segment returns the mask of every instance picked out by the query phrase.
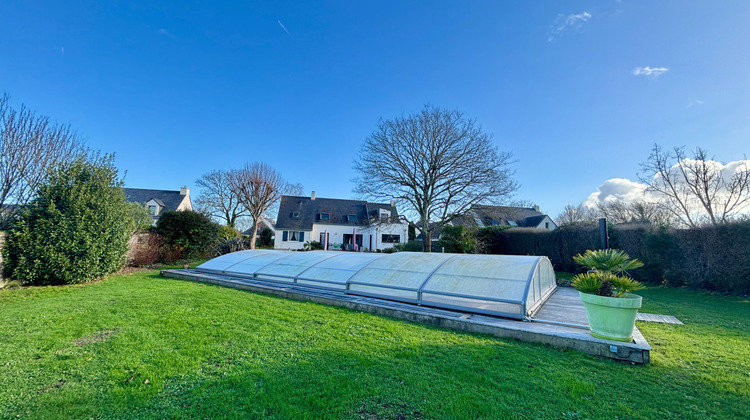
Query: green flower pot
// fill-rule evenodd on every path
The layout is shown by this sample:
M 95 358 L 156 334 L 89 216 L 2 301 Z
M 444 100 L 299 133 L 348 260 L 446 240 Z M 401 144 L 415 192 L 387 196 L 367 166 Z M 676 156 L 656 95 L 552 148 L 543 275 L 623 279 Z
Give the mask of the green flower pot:
M 584 304 L 592 335 L 599 338 L 627 342 L 632 341 L 633 332 L 637 310 L 641 307 L 642 297 L 637 295 L 629 294 L 625 294 L 621 298 L 601 296 L 579 292 L 579 295 Z

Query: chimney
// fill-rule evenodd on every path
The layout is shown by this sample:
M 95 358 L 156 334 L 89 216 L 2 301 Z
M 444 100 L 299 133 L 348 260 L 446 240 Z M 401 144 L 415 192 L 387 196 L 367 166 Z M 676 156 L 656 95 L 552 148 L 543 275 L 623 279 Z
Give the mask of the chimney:
M 189 196 L 190 191 L 189 188 L 185 187 L 181 187 L 180 191 L 180 195 L 185 196 Z
M 316 196 L 315 198 L 315 191 L 312 191 L 311 196 L 311 200 L 315 200 Z
M 393 198 L 390 202 L 391 207 L 395 208 L 396 204 L 396 200 L 394 199 Z
M 535 211 L 540 213 L 540 209 L 539 205 L 535 204 L 534 203 L 533 207 Z

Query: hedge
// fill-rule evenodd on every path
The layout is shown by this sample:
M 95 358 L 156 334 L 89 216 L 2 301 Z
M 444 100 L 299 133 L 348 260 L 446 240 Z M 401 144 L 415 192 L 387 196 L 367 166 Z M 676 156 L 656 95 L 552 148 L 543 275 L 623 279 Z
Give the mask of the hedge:
M 750 221 L 695 229 L 669 229 L 646 225 L 618 225 L 609 227 L 610 247 L 624 250 L 632 257 L 640 259 L 646 265 L 630 274 L 640 280 L 736 294 L 750 294 Z M 497 254 L 522 255 L 548 255 L 556 271 L 580 272 L 581 268 L 576 265 L 571 257 L 588 249 L 599 249 L 600 245 L 598 226 L 590 224 L 564 226 L 553 231 L 524 228 L 501 229 L 495 228 L 478 229 L 474 233 L 478 241 L 479 252 Z

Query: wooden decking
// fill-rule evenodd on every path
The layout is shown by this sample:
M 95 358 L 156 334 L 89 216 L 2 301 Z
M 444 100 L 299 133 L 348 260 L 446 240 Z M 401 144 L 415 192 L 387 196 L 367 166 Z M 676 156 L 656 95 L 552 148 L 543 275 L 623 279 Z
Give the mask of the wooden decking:
M 486 334 L 574 349 L 590 354 L 644 365 L 650 362 L 650 347 L 639 331 L 635 329 L 633 342 L 627 343 L 600 339 L 590 335 L 582 303 L 575 290 L 568 288 L 558 288 L 529 322 L 420 306 L 372 298 L 350 295 L 337 291 L 317 289 L 296 285 L 282 284 L 250 278 L 243 278 L 184 269 L 180 270 L 163 270 L 162 275 L 166 277 L 201 282 L 304 301 L 340 306 L 359 311 L 456 330 Z
M 669 315 L 665 315 L 642 313 L 638 313 L 636 317 L 637 321 L 651 322 L 681 325 L 684 325 L 680 320 L 673 316 Z

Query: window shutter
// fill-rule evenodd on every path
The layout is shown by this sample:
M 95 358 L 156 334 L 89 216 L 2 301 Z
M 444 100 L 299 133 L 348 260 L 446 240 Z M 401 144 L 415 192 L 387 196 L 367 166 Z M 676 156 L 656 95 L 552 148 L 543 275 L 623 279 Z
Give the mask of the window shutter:
M 282 241 L 287 241 L 288 239 L 288 231 L 283 231 L 282 237 Z
M 299 232 L 299 242 L 304 242 L 304 232 Z

